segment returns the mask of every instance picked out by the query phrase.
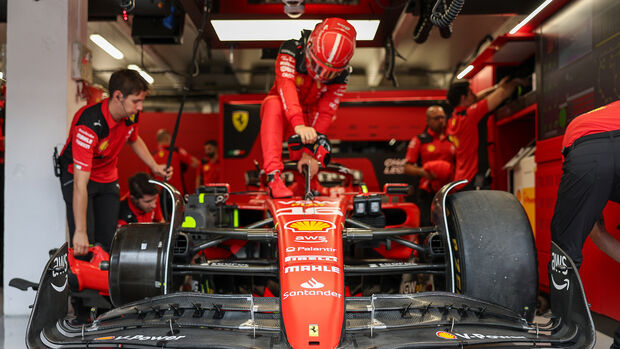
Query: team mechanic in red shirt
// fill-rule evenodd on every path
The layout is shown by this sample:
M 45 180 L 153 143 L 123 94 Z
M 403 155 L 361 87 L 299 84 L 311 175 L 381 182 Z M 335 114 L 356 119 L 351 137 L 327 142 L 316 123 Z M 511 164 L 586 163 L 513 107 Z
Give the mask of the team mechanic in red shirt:
M 510 96 L 518 85 L 523 84 L 523 80 L 517 79 L 509 80 L 505 77 L 495 86 L 474 94 L 467 81 L 456 82 L 450 86 L 446 97 L 454 109 L 447 127 L 447 134 L 456 147 L 456 166 L 454 180 L 468 179 L 469 183 L 462 190 L 481 189 L 488 188 L 489 182 L 487 178 L 488 164 L 480 162 L 480 152 L 486 153 L 486 149 L 479 149 L 479 137 L 478 124 L 486 114 L 498 107 L 502 102 Z
M 196 189 L 201 185 L 206 185 L 210 183 L 218 183 L 220 176 L 220 164 L 218 156 L 218 146 L 217 141 L 213 140 L 207 140 L 204 145 L 204 150 L 205 156 L 201 160 L 201 165 L 197 168 L 196 181 Z
M 190 154 L 183 148 L 175 146 L 171 162 L 171 167 L 177 169 L 167 182 L 177 189 L 184 196 L 187 190 L 183 176 L 184 172 L 182 167 L 185 166 L 193 168 L 197 168 L 199 163 L 198 159 Z M 169 131 L 165 129 L 161 129 L 157 131 L 156 135 L 158 146 L 158 150 L 153 155 L 153 157 L 158 164 L 166 164 L 169 156 L 171 137 L 171 135 Z
M 607 232 L 603 219 L 602 211 L 609 200 L 620 204 L 620 100 L 576 117 L 569 124 L 563 137 L 563 172 L 558 190 L 556 205 L 550 228 L 552 240 L 570 256 L 579 269 L 582 262 L 582 249 L 587 236 L 605 253 L 620 263 L 620 242 Z M 609 349 L 620 349 L 620 327 L 614 332 L 614 342 Z
M 60 155 L 61 173 L 61 188 L 66 205 L 70 239 L 73 246 L 75 255 L 82 255 L 87 253 L 89 242 L 101 244 L 105 250 L 109 249 L 116 229 L 120 198 L 117 167 L 118 155 L 124 143 L 128 143 L 137 156 L 155 173 L 162 176 L 171 176 L 172 169 L 156 163 L 138 132 L 138 118 L 149 86 L 136 71 L 125 69 L 113 73 L 109 81 L 110 97 L 99 103 L 81 108 L 74 116 L 66 143 Z
M 441 106 L 435 105 L 430 107 L 426 110 L 427 122 L 427 127 L 424 133 L 418 135 L 410 141 L 406 157 L 407 162 L 404 168 L 405 174 L 421 178 L 413 200 L 420 210 L 420 226 L 431 226 L 430 209 L 434 195 L 443 185 L 452 181 L 454 170 L 455 155 L 456 149 L 445 134 L 446 114 Z
M 163 218 L 159 204 L 159 187 L 152 183 L 148 183 L 151 178 L 146 172 L 139 172 L 128 178 L 129 191 L 128 195 L 121 199 L 117 225 L 119 227 L 131 223 L 142 223 L 163 222 Z
M 261 105 L 261 141 L 263 156 L 263 167 L 269 178 L 268 191 L 275 198 L 291 197 L 293 193 L 285 185 L 280 176 L 283 169 L 282 154 L 282 144 L 283 136 L 299 135 L 304 144 L 313 144 L 317 138 L 317 132 L 326 133 L 346 88 L 349 74 L 348 64 L 354 52 L 355 47 L 356 31 L 346 20 L 338 18 L 327 18 L 317 25 L 312 32 L 303 30 L 301 40 L 288 40 L 281 45 L 276 61 L 276 76 L 274 85 Z M 298 160 L 298 168 L 301 172 L 301 163 L 309 163 L 311 177 L 318 173 L 318 163 L 311 151 L 305 148 L 297 151 L 290 150 L 291 159 Z

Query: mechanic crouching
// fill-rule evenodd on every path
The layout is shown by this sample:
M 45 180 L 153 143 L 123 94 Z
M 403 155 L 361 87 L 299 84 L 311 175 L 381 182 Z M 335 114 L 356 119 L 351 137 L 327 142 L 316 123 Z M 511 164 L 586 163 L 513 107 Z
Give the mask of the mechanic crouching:
M 620 242 L 607 232 L 604 223 L 602 213 L 608 201 L 620 203 L 620 100 L 579 116 L 570 122 L 563 137 L 563 172 L 558 190 L 556 205 L 550 228 L 552 240 L 569 255 L 579 269 L 582 262 L 582 249 L 588 235 L 596 246 L 620 264 Z M 620 349 L 620 327 L 614 332 L 614 342 L 610 349 Z
M 151 178 L 146 172 L 138 172 L 129 178 L 128 182 L 129 188 L 129 194 L 120 201 L 120 206 L 117 226 L 120 227 L 129 223 L 141 223 L 164 222 L 159 203 L 159 186 L 149 182 Z
M 260 132 L 263 157 L 263 169 L 268 175 L 268 191 L 273 198 L 291 197 L 293 193 L 284 183 L 280 176 L 284 166 L 281 158 L 283 136 L 299 135 L 303 144 L 314 144 L 317 139 L 317 132 L 325 133 L 331 123 L 345 90 L 349 74 L 348 64 L 354 53 L 356 36 L 355 28 L 343 18 L 327 18 L 317 25 L 312 32 L 304 30 L 301 39 L 285 41 L 281 46 L 276 61 L 276 75 L 274 84 L 261 106 L 261 127 Z M 312 152 L 303 146 L 302 150 L 291 150 L 291 159 L 298 160 L 298 168 L 301 173 L 301 164 L 309 164 L 310 175 L 314 176 L 318 171 L 318 162 Z
M 139 115 L 147 92 L 149 88 L 148 84 L 136 71 L 127 69 L 114 72 L 109 81 L 109 89 L 110 97 L 98 103 L 81 108 L 74 116 L 66 143 L 59 158 L 61 187 L 66 206 L 70 243 L 73 247 L 75 255 L 83 255 L 87 253 L 90 244 L 98 243 L 107 251 L 110 247 L 117 225 L 120 198 L 117 163 L 119 154 L 124 144 L 128 143 L 139 158 L 157 175 L 168 177 L 172 174 L 172 169 L 156 163 L 138 132 Z

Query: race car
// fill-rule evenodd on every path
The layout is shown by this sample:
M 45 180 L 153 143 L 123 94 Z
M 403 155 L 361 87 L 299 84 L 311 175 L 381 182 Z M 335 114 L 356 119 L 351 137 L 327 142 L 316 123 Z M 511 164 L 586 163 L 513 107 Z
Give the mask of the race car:
M 25 337 L 28 348 L 290 348 L 498 348 L 543 346 L 551 348 L 592 348 L 595 341 L 595 330 L 576 267 L 561 249 L 552 245 L 551 276 L 560 287 L 551 288 L 552 317 L 545 323 L 534 323 L 538 272 L 533 235 L 525 211 L 511 194 L 499 191 L 453 191 L 463 181 L 447 184 L 435 196 L 432 215 L 436 226 L 417 227 L 417 207 L 400 199 L 408 192 L 405 185 L 387 184 L 381 193 L 367 193 L 352 171 L 333 163 L 324 167 L 313 182 L 305 170 L 303 177 L 291 163 L 284 171 L 295 197 L 275 200 L 264 193 L 264 174 L 256 173 L 248 183 L 259 187 L 255 192 L 231 193 L 225 183 L 208 186 L 189 196 L 187 203 L 171 185 L 155 181 L 172 197 L 171 222 L 132 224 L 121 227 L 115 235 L 108 262 L 100 266 L 108 272 L 109 295 L 113 308 L 89 322 L 77 324 L 67 316 L 68 294 L 68 245 L 59 248 L 44 268 Z M 399 286 L 413 275 L 433 275 L 436 290 L 414 293 Z

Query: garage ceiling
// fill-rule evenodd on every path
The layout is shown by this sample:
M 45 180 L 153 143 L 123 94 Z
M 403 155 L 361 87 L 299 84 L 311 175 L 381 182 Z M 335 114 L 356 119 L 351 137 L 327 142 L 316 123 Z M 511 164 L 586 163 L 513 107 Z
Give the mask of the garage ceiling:
M 505 33 L 521 19 L 539 5 L 540 0 L 500 1 L 466 0 L 463 10 L 453 24 L 453 33 L 450 39 L 442 39 L 434 27 L 427 41 L 421 44 L 414 43 L 412 34 L 418 21 L 420 8 L 426 0 L 305 0 L 305 11 L 301 19 L 312 19 L 336 16 L 348 19 L 380 19 L 380 25 L 374 40 L 358 43 L 358 48 L 351 63 L 353 71 L 348 90 L 353 92 L 363 90 L 445 88 L 460 62 L 468 62 L 476 46 L 488 35 L 493 37 Z M 198 33 L 197 29 L 202 17 L 203 0 L 135 0 L 135 7 L 129 14 L 127 22 L 122 19 L 121 0 L 89 0 L 89 14 L 88 35 L 95 33 L 102 35 L 124 53 L 124 59 L 115 60 L 89 40 L 88 46 L 92 52 L 95 83 L 105 86 L 112 71 L 133 64 L 140 66 L 155 78 L 146 109 L 172 111 L 177 110 L 182 90 L 191 69 L 192 44 Z M 187 110 L 209 112 L 216 111 L 218 94 L 229 93 L 266 93 L 274 81 L 274 59 L 261 57 L 277 49 L 279 42 L 220 42 L 208 20 L 195 62 L 199 73 L 194 77 L 186 105 Z M 209 19 L 287 19 L 282 0 L 209 0 Z M 171 13 L 171 5 L 184 19 L 183 32 L 180 44 L 136 44 L 132 38 L 132 24 L 136 16 L 161 19 Z M 396 50 L 403 58 L 396 58 L 395 73 L 398 85 L 384 77 L 385 50 L 382 46 L 390 35 L 393 39 Z M 6 0 L 0 2 L 0 19 L 6 21 Z M 297 38 L 299 33 L 290 33 L 291 38 Z

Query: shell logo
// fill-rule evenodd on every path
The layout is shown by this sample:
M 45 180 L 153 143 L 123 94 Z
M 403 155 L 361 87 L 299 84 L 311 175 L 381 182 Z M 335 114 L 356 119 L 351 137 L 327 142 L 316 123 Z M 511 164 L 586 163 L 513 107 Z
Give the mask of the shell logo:
M 436 334 L 437 337 L 447 339 L 456 339 L 456 336 L 448 332 L 442 331 L 437 331 Z
M 437 149 L 436 148 L 433 144 L 431 144 L 427 147 L 427 151 L 429 152 L 433 152 Z
M 330 222 L 325 221 L 311 220 L 299 220 L 297 221 L 290 222 L 285 225 L 285 228 L 289 228 L 294 232 L 326 232 L 330 229 L 334 229 L 334 224 Z

